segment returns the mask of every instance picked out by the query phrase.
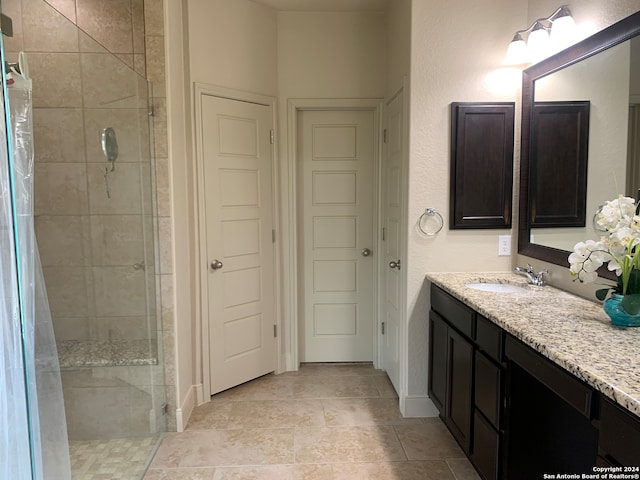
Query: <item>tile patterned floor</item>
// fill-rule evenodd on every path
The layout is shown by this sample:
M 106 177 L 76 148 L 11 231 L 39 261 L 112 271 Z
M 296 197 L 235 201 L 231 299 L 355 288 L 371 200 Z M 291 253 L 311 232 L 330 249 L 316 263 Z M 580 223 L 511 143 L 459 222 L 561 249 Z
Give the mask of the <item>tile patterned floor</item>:
M 159 436 L 148 437 L 104 440 L 70 441 L 69 445 L 72 475 L 73 480 L 140 480 L 144 473 L 159 442 Z
M 355 480 L 364 479 L 391 480 L 479 480 L 478 476 L 446 428 L 438 418 L 402 418 L 397 405 L 397 396 L 385 373 L 365 364 L 305 364 L 296 372 L 266 376 L 214 396 L 212 401 L 195 409 L 185 432 L 166 435 L 143 480 Z

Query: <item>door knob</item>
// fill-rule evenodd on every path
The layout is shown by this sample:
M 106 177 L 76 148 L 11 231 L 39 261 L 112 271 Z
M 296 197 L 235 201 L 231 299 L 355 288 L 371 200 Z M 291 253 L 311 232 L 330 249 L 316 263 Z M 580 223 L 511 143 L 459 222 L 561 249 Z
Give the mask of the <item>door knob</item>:
M 393 269 L 393 268 L 397 268 L 399 271 L 401 268 L 401 261 L 399 260 L 395 261 L 391 261 L 389 264 L 389 267 Z
M 222 268 L 223 267 L 223 263 L 220 261 L 216 259 L 211 262 L 211 267 L 213 270 L 217 270 Z
M 362 256 L 367 257 L 371 255 L 371 250 L 368 248 L 364 248 L 361 252 Z

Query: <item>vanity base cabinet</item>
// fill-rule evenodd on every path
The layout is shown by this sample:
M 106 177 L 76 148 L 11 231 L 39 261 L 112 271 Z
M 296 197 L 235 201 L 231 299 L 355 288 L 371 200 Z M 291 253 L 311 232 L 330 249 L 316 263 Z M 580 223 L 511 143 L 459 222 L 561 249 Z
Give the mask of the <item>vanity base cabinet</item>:
M 606 398 L 602 398 L 600 403 L 599 422 L 599 459 L 604 465 L 634 467 L 640 467 L 640 418 L 624 410 Z M 639 473 L 637 470 L 629 473 Z
M 470 459 L 484 480 L 499 480 L 499 473 L 501 441 L 501 436 L 477 409 L 474 416 L 473 441 L 473 450 Z
M 448 377 L 449 385 L 445 411 L 445 422 L 465 453 L 469 456 L 471 449 L 471 427 L 473 407 L 472 403 L 473 383 L 473 366 L 474 354 L 473 345 L 450 327 L 448 333 L 448 364 L 449 368 Z
M 473 345 L 461 335 L 442 318 L 437 312 L 430 311 L 429 390 L 430 397 L 438 409 L 444 422 L 467 456 L 470 452 L 471 442 L 473 367 Z

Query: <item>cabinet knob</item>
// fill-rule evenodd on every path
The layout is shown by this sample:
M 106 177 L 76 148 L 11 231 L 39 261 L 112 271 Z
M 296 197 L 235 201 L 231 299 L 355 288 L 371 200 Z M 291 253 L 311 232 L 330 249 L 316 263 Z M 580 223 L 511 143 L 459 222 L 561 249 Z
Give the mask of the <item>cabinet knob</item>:
M 391 261 L 389 264 L 389 267 L 393 269 L 395 268 L 399 270 L 401 269 L 401 261 L 399 260 L 395 261 Z

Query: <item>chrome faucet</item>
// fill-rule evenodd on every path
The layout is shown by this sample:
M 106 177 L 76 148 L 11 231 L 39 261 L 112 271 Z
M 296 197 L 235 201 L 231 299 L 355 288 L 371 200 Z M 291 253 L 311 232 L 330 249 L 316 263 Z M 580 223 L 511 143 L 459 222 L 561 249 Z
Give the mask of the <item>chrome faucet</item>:
M 514 270 L 515 273 L 521 275 L 526 276 L 529 284 L 532 284 L 538 286 L 542 286 L 546 284 L 545 276 L 548 276 L 548 270 L 542 270 L 536 274 L 533 269 L 532 265 L 528 264 L 526 268 L 516 266 Z

